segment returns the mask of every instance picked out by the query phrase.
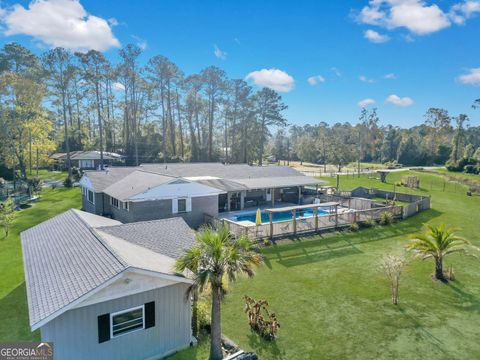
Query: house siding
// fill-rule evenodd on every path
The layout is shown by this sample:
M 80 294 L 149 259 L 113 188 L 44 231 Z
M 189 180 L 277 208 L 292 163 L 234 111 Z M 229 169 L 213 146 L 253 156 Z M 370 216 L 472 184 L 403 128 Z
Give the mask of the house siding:
M 104 213 L 103 209 L 104 209 L 103 203 L 104 199 L 103 193 L 94 193 L 94 198 L 95 203 L 93 204 L 89 201 L 88 200 L 86 196 L 82 193 L 82 208 L 84 211 L 92 213 L 98 215 L 103 215 Z
M 204 213 L 213 216 L 218 216 L 218 195 L 211 195 L 213 196 L 196 197 L 192 198 L 192 211 L 186 213 L 174 214 L 172 212 L 172 200 L 157 200 L 137 202 L 130 202 L 128 211 L 127 209 L 111 207 L 111 213 L 113 218 L 121 222 L 126 223 L 162 219 L 177 216 L 183 217 L 187 224 L 195 229 L 204 223 Z
M 188 284 L 181 283 L 117 299 L 70 310 L 51 321 L 41 328 L 41 338 L 44 342 L 49 341 L 54 342 L 55 360 L 100 359 L 132 360 L 160 356 L 188 346 L 192 340 L 191 331 L 191 303 L 185 300 L 185 294 L 188 288 Z M 142 305 L 155 300 L 155 326 L 151 328 L 140 330 L 126 334 L 102 343 L 98 343 L 98 316 Z

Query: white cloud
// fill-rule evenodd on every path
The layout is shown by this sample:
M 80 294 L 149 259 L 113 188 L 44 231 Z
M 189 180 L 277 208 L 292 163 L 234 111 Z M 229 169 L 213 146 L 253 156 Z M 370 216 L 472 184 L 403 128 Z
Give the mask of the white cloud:
M 411 32 L 418 35 L 426 35 L 443 29 L 451 25 L 449 16 L 435 4 L 428 5 L 425 0 L 370 0 L 368 5 L 363 8 L 358 17 L 359 21 L 366 24 L 381 26 L 388 29 L 405 28 Z
M 135 35 L 131 35 L 132 38 L 136 41 L 136 45 L 143 51 L 148 47 L 148 45 L 147 41 Z
M 332 67 L 331 70 L 337 77 L 341 77 L 342 75 L 342 74 L 336 67 Z
M 396 74 L 392 73 L 390 73 L 385 75 L 384 74 L 383 78 L 393 80 L 391 79 L 395 79 L 397 78 Z
M 125 90 L 125 86 L 122 84 L 118 82 L 114 82 L 112 85 L 113 90 L 118 91 L 123 91 Z
M 218 58 L 224 60 L 226 60 L 227 56 L 227 54 L 224 50 L 223 52 L 215 43 L 214 48 L 214 55 Z
M 118 20 L 115 18 L 111 18 L 107 19 L 107 20 L 110 25 L 110 26 L 115 27 L 113 26 L 118 26 L 119 24 Z
M 473 85 L 480 85 L 480 68 L 471 68 L 473 69 L 469 69 L 467 74 L 460 75 L 457 79 L 460 83 L 464 84 Z
M 467 19 L 471 18 L 474 14 L 480 12 L 480 1 L 464 1 L 463 3 L 459 3 L 452 6 L 449 13 L 450 19 L 455 23 L 459 25 L 463 25 Z
M 21 34 L 31 36 L 49 47 L 63 47 L 70 50 L 83 51 L 93 49 L 100 51 L 104 51 L 112 47 L 119 47 L 120 43 L 111 30 L 112 20 L 108 21 L 104 19 L 87 13 L 78 0 L 38 0 L 29 2 L 28 9 L 17 3 L 3 12 L 1 19 L 4 26 L 3 33 L 8 36 Z
M 278 69 L 273 68 L 271 69 L 264 69 L 256 71 L 251 72 L 246 76 L 245 80 L 252 80 L 257 86 L 267 87 L 280 92 L 287 92 L 291 91 L 294 87 L 295 83 L 294 78 L 287 73 L 283 71 Z
M 319 83 L 323 83 L 325 82 L 325 78 L 324 77 L 320 75 L 315 75 L 317 76 L 312 76 L 307 79 L 308 83 L 313 86 Z
M 388 35 L 384 35 L 379 33 L 376 31 L 369 29 L 364 32 L 364 37 L 370 41 L 374 43 L 382 43 L 386 42 L 390 40 L 390 38 Z
M 389 96 L 388 96 L 386 100 L 387 103 L 390 103 L 397 106 L 406 107 L 411 105 L 415 102 L 409 97 L 402 97 L 402 98 L 394 94 L 393 94 Z
M 370 83 L 374 83 L 375 81 L 374 79 L 370 79 L 368 78 L 364 75 L 360 75 L 359 78 L 360 81 Z
M 363 99 L 358 102 L 357 105 L 362 108 L 375 104 L 375 100 L 370 98 L 365 98 L 367 99 Z

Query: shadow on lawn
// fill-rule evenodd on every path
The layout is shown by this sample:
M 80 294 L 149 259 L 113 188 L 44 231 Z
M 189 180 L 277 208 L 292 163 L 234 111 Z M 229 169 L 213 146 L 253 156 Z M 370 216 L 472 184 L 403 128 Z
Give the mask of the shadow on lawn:
M 443 214 L 439 211 L 431 209 L 415 216 L 407 220 L 399 222 L 391 226 L 385 226 L 362 230 L 354 233 L 348 232 L 342 232 L 322 234 L 317 234 L 309 236 L 290 238 L 291 242 L 279 244 L 263 250 L 266 266 L 271 269 L 271 263 L 274 259 L 273 256 L 269 259 L 270 255 L 274 255 L 278 263 L 287 267 L 302 265 L 315 262 L 323 261 L 335 258 L 362 253 L 362 251 L 356 246 L 366 243 L 379 241 L 395 237 L 403 236 L 407 239 L 408 234 L 419 231 L 423 224 Z
M 261 360 L 265 354 L 270 354 L 275 359 L 286 359 L 284 350 L 280 350 L 276 342 L 277 341 L 267 341 L 263 339 L 258 335 L 252 332 L 248 336 L 249 346 L 253 349 Z
M 406 318 L 411 322 L 415 330 L 420 336 L 434 344 L 435 348 L 439 350 L 444 354 L 448 353 L 442 347 L 443 343 L 440 339 L 435 336 L 422 325 L 418 320 L 418 316 L 415 315 L 413 316 L 408 313 L 407 310 L 400 305 L 398 309 L 402 314 Z
M 480 312 L 480 300 L 474 295 L 465 291 L 461 288 L 455 285 L 454 282 L 449 282 L 448 285 L 454 292 L 457 297 L 458 302 L 459 303 L 455 302 L 454 306 L 460 309 L 473 312 L 478 313 Z M 458 283 L 457 279 L 455 282 Z
M 23 282 L 4 297 L 0 299 L 0 318 L 3 320 L 0 323 L 0 342 L 19 341 L 36 341 L 40 340 L 40 332 L 36 331 L 32 333 L 29 326 L 25 283 Z

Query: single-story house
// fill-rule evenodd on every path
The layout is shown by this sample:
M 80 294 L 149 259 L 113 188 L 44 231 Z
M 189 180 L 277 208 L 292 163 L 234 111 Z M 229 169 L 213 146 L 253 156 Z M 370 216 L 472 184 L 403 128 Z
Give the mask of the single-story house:
M 71 166 L 73 166 L 83 170 L 92 169 L 99 169 L 101 165 L 101 156 L 100 151 L 71 151 L 70 154 L 70 158 Z M 110 166 L 115 164 L 120 165 L 124 162 L 124 156 L 116 153 L 103 151 L 103 160 L 104 166 Z M 59 168 L 64 169 L 67 167 L 67 153 L 55 153 L 50 155 L 50 159 L 54 160 L 55 163 Z
M 195 243 L 194 233 L 182 218 L 175 218 L 130 224 L 123 224 L 114 220 L 73 209 L 48 220 L 21 233 L 23 256 L 31 331 L 40 329 L 42 342 L 54 342 L 54 359 L 157 359 L 188 346 L 194 341 L 191 331 L 191 303 L 186 294 L 191 283 L 187 275 L 174 272 L 175 259 Z
M 219 213 L 257 207 L 264 204 L 275 206 L 281 203 L 296 204 L 303 202 L 303 191 L 305 186 L 315 186 L 326 182 L 306 176 L 290 167 L 284 166 L 250 166 L 245 164 L 227 165 L 219 163 L 175 163 L 173 164 L 146 164 L 136 167 L 113 167 L 103 171 L 86 171 L 80 181 L 82 189 L 82 202 L 83 210 L 99 215 L 103 215 L 125 222 L 132 222 L 180 216 L 191 226 L 195 228 L 202 224 L 206 215 L 217 217 Z

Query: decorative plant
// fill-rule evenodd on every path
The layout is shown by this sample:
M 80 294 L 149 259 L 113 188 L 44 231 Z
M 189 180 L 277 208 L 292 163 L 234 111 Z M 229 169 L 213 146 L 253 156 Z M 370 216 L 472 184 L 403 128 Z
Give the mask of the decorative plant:
M 0 226 L 2 226 L 5 232 L 5 237 L 8 237 L 10 228 L 13 221 L 15 217 L 15 205 L 11 197 L 8 197 L 4 202 L 0 204 Z
M 448 227 L 443 224 L 439 226 L 435 226 L 429 225 L 427 230 L 422 233 L 413 235 L 410 244 L 407 245 L 407 250 L 413 251 L 415 255 L 423 260 L 433 258 L 435 262 L 435 278 L 442 281 L 446 281 L 445 275 L 443 272 L 443 258 L 448 255 L 456 252 L 467 255 L 472 255 L 467 252 L 467 246 L 471 244 L 469 241 L 457 235 L 458 229 Z
M 405 258 L 393 255 L 386 255 L 382 260 L 381 267 L 390 282 L 392 299 L 392 303 L 397 306 L 399 299 L 399 295 L 400 277 L 403 269 L 406 264 Z
M 381 214 L 379 222 L 380 225 L 388 225 L 392 223 L 393 221 L 393 214 L 389 212 L 385 212 Z
M 248 317 L 250 328 L 257 333 L 265 339 L 271 341 L 275 339 L 277 335 L 280 325 L 276 317 L 275 313 L 270 313 L 268 310 L 268 302 L 265 300 L 256 300 L 246 295 L 244 296 L 245 302 L 245 308 L 244 310 Z

